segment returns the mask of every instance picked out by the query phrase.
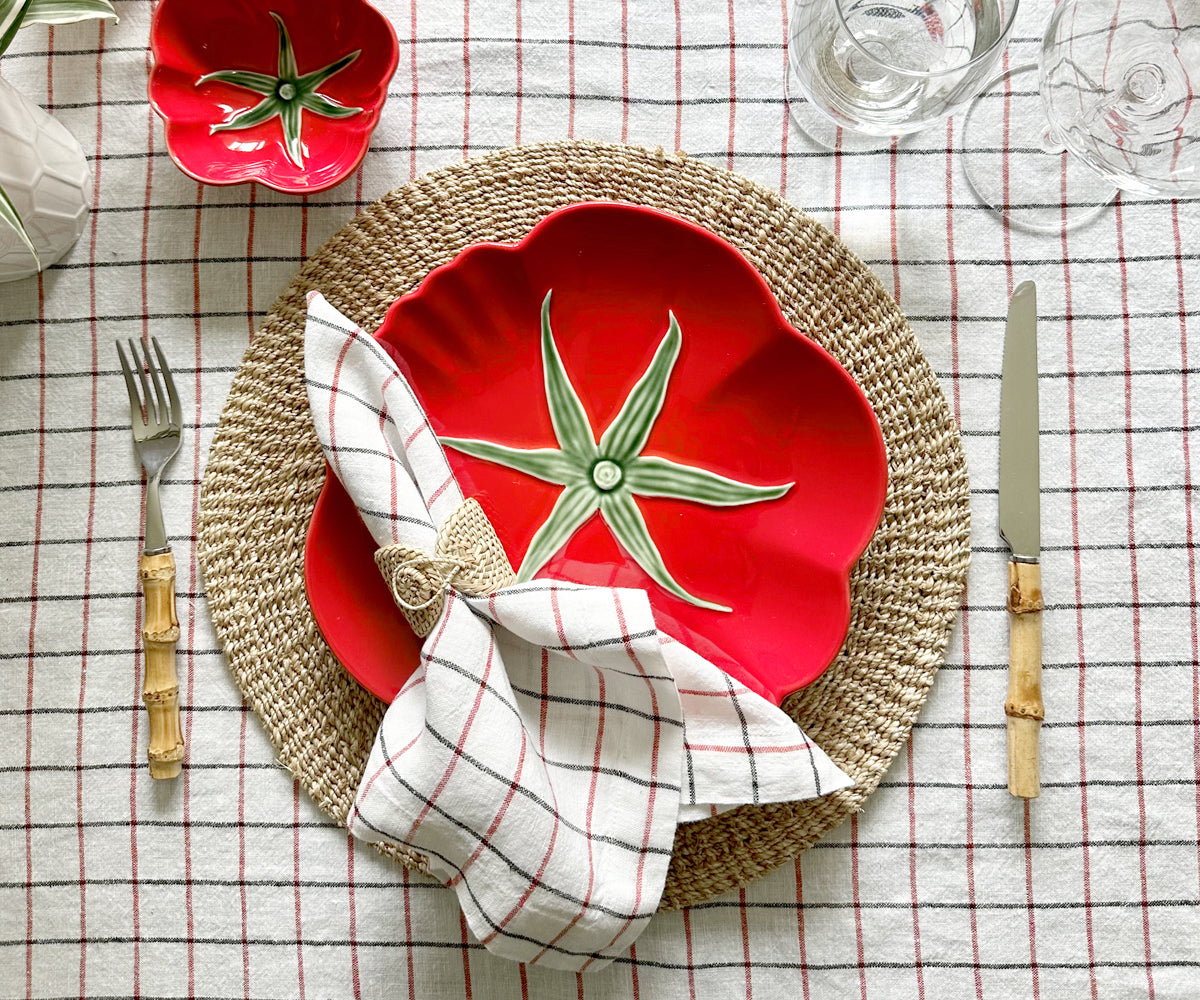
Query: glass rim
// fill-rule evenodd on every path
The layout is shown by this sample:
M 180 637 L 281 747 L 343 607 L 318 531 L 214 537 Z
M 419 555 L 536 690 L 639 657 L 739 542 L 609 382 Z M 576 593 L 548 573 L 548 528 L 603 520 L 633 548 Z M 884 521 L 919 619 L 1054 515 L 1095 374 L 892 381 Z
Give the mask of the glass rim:
M 915 70 L 898 66 L 880 58 L 865 47 L 846 22 L 843 6 L 848 0 L 832 0 L 840 23 L 856 49 L 877 65 L 894 74 L 919 79 L 929 79 L 960 72 L 981 64 L 1006 45 L 1013 28 L 1021 0 L 1004 0 L 1006 7 L 1006 16 L 1002 28 L 991 45 L 962 64 L 942 70 L 934 71 Z M 887 0 L 880 0 L 885 4 Z

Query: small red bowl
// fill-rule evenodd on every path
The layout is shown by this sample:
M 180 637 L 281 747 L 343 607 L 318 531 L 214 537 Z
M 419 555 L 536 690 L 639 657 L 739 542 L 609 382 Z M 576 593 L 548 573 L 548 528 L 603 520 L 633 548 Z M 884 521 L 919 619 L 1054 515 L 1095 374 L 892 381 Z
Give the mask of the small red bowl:
M 339 183 L 355 170 L 368 149 L 370 136 L 377 124 L 399 56 L 398 40 L 389 20 L 364 0 L 205 0 L 160 0 L 154 11 L 150 35 L 153 66 L 148 85 L 150 104 L 163 120 L 169 154 L 182 171 L 205 184 L 224 185 L 256 182 L 285 193 L 315 193 Z M 347 117 L 326 117 L 303 108 L 300 115 L 301 163 L 289 156 L 280 116 L 249 127 L 217 131 L 212 129 L 262 101 L 263 93 L 215 80 L 199 82 L 210 73 L 235 70 L 272 77 L 279 75 L 280 32 L 273 14 L 287 27 L 299 76 L 321 69 L 360 49 L 357 59 L 322 83 L 318 93 L 339 105 L 363 110 Z

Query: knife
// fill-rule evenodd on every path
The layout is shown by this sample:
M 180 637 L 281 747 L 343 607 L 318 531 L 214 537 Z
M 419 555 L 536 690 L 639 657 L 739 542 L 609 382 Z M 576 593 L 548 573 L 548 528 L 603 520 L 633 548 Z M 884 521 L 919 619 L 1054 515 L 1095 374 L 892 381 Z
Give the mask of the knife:
M 999 478 L 999 528 L 1011 552 L 1008 568 L 1009 658 L 1008 687 L 1006 702 L 1008 785 L 1011 795 L 1027 799 L 1039 796 L 1038 738 L 1044 711 L 1041 690 L 1042 625 L 1043 603 L 1040 578 L 1039 417 L 1038 397 L 1036 287 L 1030 280 L 1018 285 L 1010 300 L 1002 367 Z

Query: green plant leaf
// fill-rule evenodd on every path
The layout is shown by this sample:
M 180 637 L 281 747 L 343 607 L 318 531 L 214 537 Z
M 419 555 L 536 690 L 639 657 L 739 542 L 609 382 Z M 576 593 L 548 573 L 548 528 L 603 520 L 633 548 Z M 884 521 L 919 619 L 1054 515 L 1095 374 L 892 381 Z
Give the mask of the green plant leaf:
M 40 258 L 15 207 L 2 187 L 0 187 L 0 221 L 10 226 L 17 234 L 27 248 L 37 264 L 39 271 L 41 270 L 41 263 Z
M 17 31 L 22 25 L 24 17 L 32 0 L 0 0 L 0 54 L 4 53 L 10 45 Z
M 251 71 L 234 69 L 217 71 L 206 74 L 197 80 L 196 87 L 211 82 L 224 83 L 267 96 L 274 95 L 278 82 L 275 78 L 268 75 Z
M 353 63 L 361 53 L 361 48 L 338 59 L 324 67 L 301 76 L 296 81 L 297 90 L 304 94 L 314 91 L 322 84 L 330 78 Z
M 517 575 L 517 582 L 527 582 L 569 539 L 573 534 L 597 509 L 599 502 L 598 492 L 589 484 L 581 482 L 566 487 L 559 496 L 550 514 L 532 538 Z
M 599 452 L 603 456 L 621 464 L 636 455 L 645 444 L 662 407 L 669 378 L 679 352 L 682 340 L 681 332 L 673 313 L 669 313 L 669 328 L 646 371 L 630 392 L 620 410 L 600 439 Z
M 333 119 L 351 117 L 362 112 L 363 108 L 345 106 L 320 93 L 308 93 L 299 98 L 298 103 L 305 109 L 316 114 Z
M 648 529 L 640 510 L 631 494 L 623 489 L 600 495 L 600 509 L 602 516 L 619 542 L 652 579 L 669 592 L 696 606 L 712 610 L 730 612 L 731 608 L 701 599 L 687 592 L 669 573 Z
M 277 115 L 281 114 L 284 104 L 273 97 L 268 97 L 252 107 L 239 112 L 225 122 L 210 126 L 210 132 L 249 128 L 263 123 L 270 120 Z
M 482 440 L 442 437 L 438 440 L 445 446 L 475 457 L 501 465 L 557 485 L 565 485 L 585 480 L 585 474 L 558 449 L 518 449 Z
M 549 317 L 552 291 L 544 297 L 541 314 L 541 346 L 548 407 L 556 436 L 563 451 L 580 460 L 589 460 L 596 455 L 595 439 L 586 413 L 566 371 L 554 340 Z
M 272 11 L 270 15 L 276 22 L 279 36 L 277 66 L 277 75 L 283 80 L 294 82 L 298 79 L 299 75 L 295 54 L 287 28 L 281 16 Z
M 689 500 L 712 506 L 734 506 L 778 498 L 787 493 L 795 483 L 773 486 L 757 486 L 734 480 L 704 469 L 680 464 L 661 457 L 639 455 L 625 466 L 626 483 L 631 491 L 639 495 Z
M 22 27 L 32 23 L 58 25 L 93 19 L 111 18 L 119 22 L 119 18 L 111 3 L 106 0 L 32 0 L 22 20 Z

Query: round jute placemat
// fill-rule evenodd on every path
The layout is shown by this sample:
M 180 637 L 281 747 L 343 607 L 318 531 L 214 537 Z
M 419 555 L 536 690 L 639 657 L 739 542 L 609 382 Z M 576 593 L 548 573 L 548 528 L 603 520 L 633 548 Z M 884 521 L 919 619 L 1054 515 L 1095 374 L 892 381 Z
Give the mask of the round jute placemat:
M 472 243 L 517 241 L 551 210 L 582 200 L 615 200 L 651 206 L 701 224 L 739 249 L 765 278 L 791 322 L 830 351 L 861 385 L 877 414 L 887 446 L 890 481 L 881 525 L 852 574 L 852 619 L 842 652 L 818 681 L 788 699 L 783 707 L 856 782 L 853 788 L 809 802 L 743 808 L 678 829 L 662 909 L 697 903 L 786 863 L 862 806 L 905 741 L 938 667 L 960 602 L 969 556 L 969 497 L 965 462 L 955 421 L 905 318 L 874 275 L 832 234 L 765 187 L 689 157 L 631 147 L 571 141 L 519 147 L 436 170 L 383 197 L 337 233 L 307 262 L 272 308 L 241 363 L 222 414 L 204 477 L 199 526 L 199 550 L 210 610 L 240 690 L 264 723 L 281 759 L 327 815 L 343 824 L 385 707 L 348 676 L 323 642 L 306 601 L 302 554 L 308 525 L 326 470 L 311 423 L 303 380 L 302 347 L 306 291 L 318 288 L 334 306 L 369 331 L 379 324 L 391 302 Z M 419 870 L 420 856 L 390 848 L 394 858 Z

